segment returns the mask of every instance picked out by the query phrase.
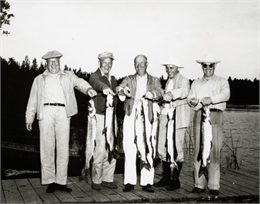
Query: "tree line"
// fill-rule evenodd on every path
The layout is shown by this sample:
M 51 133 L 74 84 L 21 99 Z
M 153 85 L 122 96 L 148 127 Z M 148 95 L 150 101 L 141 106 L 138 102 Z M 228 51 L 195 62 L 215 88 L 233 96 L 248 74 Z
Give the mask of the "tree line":
M 24 131 L 25 133 L 25 113 L 30 91 L 34 78 L 38 75 L 44 72 L 46 64 L 38 64 L 36 58 L 34 58 L 31 63 L 27 55 L 21 64 L 13 58 L 9 58 L 8 60 L 1 58 L 1 83 L 1 93 L 2 99 L 1 101 L 2 133 L 6 133 L 16 131 L 20 133 Z M 253 81 L 246 79 L 233 79 L 229 76 L 228 80 L 231 90 L 231 97 L 227 104 L 246 105 L 252 104 L 257 105 L 259 104 L 259 79 L 254 79 Z M 86 126 L 87 112 L 87 105 L 89 98 L 85 95 L 76 90 L 75 92 L 78 105 L 78 114 L 71 119 L 71 128 L 82 128 Z M 73 71 L 77 76 L 89 81 L 90 73 L 82 72 L 81 68 L 77 69 L 73 69 L 65 65 L 64 69 Z M 124 114 L 123 108 L 123 104 L 119 102 L 118 110 L 117 114 L 119 119 L 122 119 Z M 160 77 L 162 87 L 164 87 L 167 79 Z M 38 127 L 37 121 L 35 121 L 33 127 Z M 120 78 L 117 83 L 120 83 L 124 78 Z M 194 82 L 190 79 L 190 83 Z

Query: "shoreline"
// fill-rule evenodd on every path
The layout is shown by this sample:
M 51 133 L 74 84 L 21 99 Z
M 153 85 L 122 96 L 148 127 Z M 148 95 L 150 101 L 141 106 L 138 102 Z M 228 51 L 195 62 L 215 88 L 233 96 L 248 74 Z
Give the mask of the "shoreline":
M 238 104 L 227 104 L 226 109 L 226 111 L 251 111 L 258 112 L 259 110 L 259 105 L 254 105 Z

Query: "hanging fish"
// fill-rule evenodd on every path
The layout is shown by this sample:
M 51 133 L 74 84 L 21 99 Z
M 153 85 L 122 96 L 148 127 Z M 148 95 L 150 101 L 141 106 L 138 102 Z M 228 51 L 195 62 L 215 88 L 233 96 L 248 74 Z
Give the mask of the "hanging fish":
M 169 109 L 167 113 L 168 118 L 167 129 L 166 144 L 168 156 L 169 157 L 171 170 L 173 170 L 175 167 L 178 171 L 178 166 L 175 160 L 174 159 L 174 154 L 175 148 L 174 150 L 175 144 L 174 145 L 175 137 L 175 132 L 174 125 L 175 121 L 174 120 L 174 116 L 175 108 L 169 108 Z
M 200 149 L 197 160 L 202 162 L 201 163 L 201 164 L 199 172 L 199 177 L 200 177 L 204 174 L 206 178 L 208 178 L 207 165 L 209 162 L 210 164 L 210 152 L 212 145 L 212 129 L 210 117 L 210 110 L 208 106 L 203 106 L 202 110 L 201 123 L 201 134 L 200 145 Z
M 152 157 L 154 160 L 156 156 L 157 142 L 158 129 L 160 113 L 160 108 L 157 102 L 153 102 L 153 118 L 151 132 L 151 136 L 150 140 L 152 147 Z
M 113 98 L 114 97 L 110 94 L 107 95 L 106 104 L 105 121 L 105 127 L 103 131 L 104 136 L 105 134 L 106 143 L 105 148 L 106 146 L 106 150 L 108 150 L 108 159 L 109 163 L 111 163 L 114 153 L 114 144 L 115 130 L 114 123 L 115 123 Z
M 135 143 L 137 147 L 137 149 L 140 155 L 141 163 L 141 168 L 145 168 L 149 170 L 151 169 L 151 166 L 147 159 L 147 153 L 149 152 L 147 144 L 146 132 L 145 121 L 144 111 L 142 101 L 139 101 L 136 108 L 135 121 Z
M 81 172 L 81 176 L 85 177 L 83 176 L 89 177 L 90 175 L 90 162 L 94 154 L 94 150 L 96 145 L 95 143 L 96 139 L 96 130 L 97 126 L 96 111 L 93 99 L 90 99 L 88 106 L 88 115 L 87 134 L 86 139 L 85 160 L 85 165 Z

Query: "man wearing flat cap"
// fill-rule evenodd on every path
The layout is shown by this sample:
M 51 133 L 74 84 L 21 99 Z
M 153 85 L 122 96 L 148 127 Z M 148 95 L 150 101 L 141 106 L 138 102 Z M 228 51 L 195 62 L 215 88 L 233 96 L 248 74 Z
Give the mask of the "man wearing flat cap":
M 113 64 L 114 57 L 112 52 L 103 52 L 98 55 L 98 59 L 99 67 L 90 77 L 89 82 L 93 88 L 97 91 L 97 95 L 94 99 L 95 106 L 96 110 L 97 126 L 96 135 L 96 144 L 93 157 L 92 174 L 92 188 L 96 190 L 100 190 L 102 186 L 108 188 L 115 189 L 118 187 L 114 182 L 114 173 L 116 165 L 116 159 L 114 158 L 110 161 L 111 158 L 108 158 L 108 149 L 106 149 L 106 142 L 104 133 L 106 105 L 106 99 L 109 94 L 115 97 L 115 90 L 117 85 L 117 81 L 115 77 L 110 74 Z M 117 99 L 118 98 L 114 97 L 114 105 L 116 108 Z M 116 118 L 114 122 L 116 124 Z
M 78 110 L 74 91 L 74 87 L 84 94 L 93 97 L 96 95 L 96 91 L 91 87 L 89 83 L 82 79 L 77 77 L 73 72 L 60 70 L 60 59 L 63 55 L 55 50 L 45 54 L 42 58 L 47 61 L 47 69 L 41 74 L 36 77 L 33 82 L 26 110 L 26 126 L 27 130 L 31 131 L 36 112 L 39 123 L 40 135 L 40 148 L 41 170 L 41 181 L 43 185 L 49 184 L 46 190 L 47 193 L 52 193 L 56 190 L 59 190 L 71 193 L 72 189 L 67 187 L 67 170 L 69 159 L 69 147 L 70 125 L 70 120 L 73 115 L 77 114 Z M 56 161 L 55 158 L 55 147 L 56 149 Z
M 134 65 L 136 72 L 134 75 L 130 75 L 124 78 L 122 82 L 117 88 L 117 94 L 125 94 L 122 98 L 124 101 L 124 106 L 125 114 L 123 128 L 123 147 L 125 155 L 125 163 L 124 182 L 125 186 L 123 189 L 124 193 L 133 190 L 136 184 L 137 180 L 136 164 L 137 148 L 135 141 L 135 119 L 136 110 L 141 99 L 144 98 L 150 99 L 148 101 L 148 111 L 149 121 L 146 122 L 152 123 L 152 100 L 158 100 L 155 93 L 160 91 L 161 85 L 160 80 L 156 77 L 152 76 L 147 73 L 148 64 L 146 55 L 139 54 L 134 59 Z M 147 153 L 146 157 L 150 164 L 150 168 L 146 168 L 141 165 L 141 170 L 140 183 L 142 187 L 143 191 L 154 192 L 154 189 L 152 188 L 154 177 L 154 171 L 152 155 L 151 153 Z M 146 132 L 146 134 L 150 135 L 150 132 Z
M 223 112 L 226 108 L 226 103 L 230 97 L 230 88 L 227 79 L 214 75 L 216 66 L 220 61 L 215 59 L 215 55 L 207 54 L 200 60 L 195 61 L 200 64 L 202 68 L 203 73 L 203 77 L 194 81 L 191 87 L 191 91 L 188 97 L 188 102 L 190 106 L 194 108 L 193 127 L 194 141 L 195 145 L 194 158 L 194 175 L 195 185 L 192 191 L 194 193 L 199 193 L 206 190 L 207 186 L 211 194 L 215 195 L 219 195 L 220 181 L 220 151 L 222 146 L 223 138 L 223 125 L 224 121 L 223 116 Z M 210 117 L 212 129 L 212 146 L 210 152 L 210 163 L 207 165 L 208 177 L 207 179 L 204 174 L 199 177 L 199 173 L 201 162 L 197 160 L 200 148 L 201 121 L 202 107 L 204 106 L 208 106 L 210 110 Z
M 167 186 L 166 189 L 169 190 L 175 190 L 180 188 L 179 176 L 182 168 L 182 164 L 184 160 L 184 150 L 183 152 L 184 139 L 187 127 L 190 125 L 190 108 L 187 102 L 187 98 L 190 88 L 190 84 L 188 79 L 184 76 L 180 74 L 179 69 L 183 68 L 178 58 L 174 57 L 169 57 L 167 61 L 161 65 L 165 66 L 165 69 L 168 76 L 165 88 L 161 94 L 164 100 L 162 107 L 159 127 L 158 142 L 158 151 L 159 157 L 162 161 L 162 165 L 163 169 L 162 178 L 159 182 L 155 184 L 155 187 Z M 168 119 L 167 115 L 170 111 L 174 111 L 174 121 L 175 127 L 174 132 L 174 136 L 172 136 L 173 141 L 175 141 L 176 153 L 174 159 L 177 165 L 176 167 L 172 169 L 171 164 L 167 155 L 168 151 L 166 145 L 167 129 Z

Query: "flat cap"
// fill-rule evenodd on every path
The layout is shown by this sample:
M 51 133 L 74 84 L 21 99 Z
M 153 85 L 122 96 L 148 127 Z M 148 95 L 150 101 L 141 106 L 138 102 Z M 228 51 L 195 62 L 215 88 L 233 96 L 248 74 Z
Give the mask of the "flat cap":
M 99 54 L 98 57 L 99 60 L 106 58 L 111 58 L 113 61 L 114 59 L 113 53 L 109 52 L 103 52 Z
M 53 58 L 60 58 L 64 55 L 63 54 L 55 50 L 51 51 L 50 51 L 45 54 L 42 58 L 43 59 L 48 60 L 46 59 Z

